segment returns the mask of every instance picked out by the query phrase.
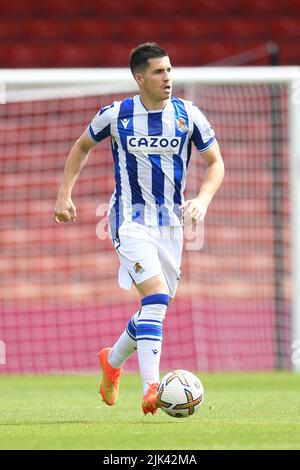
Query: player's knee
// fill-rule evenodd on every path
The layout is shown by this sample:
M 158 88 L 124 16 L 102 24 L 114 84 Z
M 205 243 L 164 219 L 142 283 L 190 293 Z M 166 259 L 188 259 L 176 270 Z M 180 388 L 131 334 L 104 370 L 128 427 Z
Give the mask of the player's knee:
M 144 317 L 151 320 L 155 320 L 161 322 L 163 321 L 169 304 L 169 295 L 162 293 L 157 293 L 150 295 L 146 296 L 141 300 L 142 308 L 140 316 L 139 321 L 143 319 Z

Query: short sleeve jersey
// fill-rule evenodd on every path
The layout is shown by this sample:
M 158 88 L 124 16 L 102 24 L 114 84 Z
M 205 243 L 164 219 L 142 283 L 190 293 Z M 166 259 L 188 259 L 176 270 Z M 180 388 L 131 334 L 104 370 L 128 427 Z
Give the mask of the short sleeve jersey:
M 192 142 L 200 152 L 204 152 L 216 143 L 215 132 L 201 110 L 190 101 L 172 97 L 167 103 L 163 110 L 147 110 L 144 106 L 139 95 L 115 103 L 100 109 L 86 130 L 93 141 L 99 142 L 110 135 L 115 168 L 115 189 L 110 201 L 109 216 L 110 222 L 113 232 L 117 232 L 123 221 L 135 221 L 141 224 L 150 225 L 177 226 L 182 224 L 182 211 L 180 207 L 184 200 L 184 193 L 186 182 L 186 175 L 191 154 Z

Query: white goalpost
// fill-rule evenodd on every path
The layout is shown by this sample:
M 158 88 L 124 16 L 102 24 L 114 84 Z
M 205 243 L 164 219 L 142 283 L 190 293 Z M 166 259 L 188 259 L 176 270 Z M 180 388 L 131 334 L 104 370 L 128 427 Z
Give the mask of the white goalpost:
M 179 368 L 206 370 L 252 370 L 293 369 L 300 373 L 300 362 L 293 353 L 300 339 L 300 67 L 195 67 L 174 69 L 174 95 L 194 101 L 205 113 L 215 129 L 225 162 L 226 172 L 224 184 L 212 204 L 205 222 L 205 242 L 201 252 L 185 250 L 182 267 L 183 275 L 178 294 L 166 323 L 166 338 L 162 369 Z M 64 163 L 71 146 L 101 107 L 136 93 L 137 87 L 128 69 L 0 69 L 1 98 L 0 103 L 0 132 L 2 144 L 0 248 L 2 255 L 0 271 L 0 339 L 6 343 L 6 371 L 94 370 L 93 354 L 101 342 L 111 344 L 135 307 L 136 299 L 133 293 L 116 292 L 117 259 L 109 240 L 99 241 L 96 236 L 96 209 L 99 202 L 106 202 L 114 188 L 114 170 L 108 139 L 96 147 L 73 193 L 78 210 L 78 222 L 72 226 L 56 227 L 51 220 L 51 214 Z M 193 150 L 188 175 L 187 194 L 193 195 L 200 187 L 204 169 L 200 156 Z M 133 361 L 128 365 L 134 370 L 137 364 Z

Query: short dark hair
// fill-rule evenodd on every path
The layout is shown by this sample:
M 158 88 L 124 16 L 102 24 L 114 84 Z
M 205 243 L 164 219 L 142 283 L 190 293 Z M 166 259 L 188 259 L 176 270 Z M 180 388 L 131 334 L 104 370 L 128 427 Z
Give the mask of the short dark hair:
M 142 70 L 147 68 L 149 64 L 148 61 L 150 59 L 163 57 L 168 56 L 167 52 L 156 43 L 154 42 L 148 42 L 139 45 L 131 51 L 130 60 L 130 68 L 133 75 L 138 69 Z

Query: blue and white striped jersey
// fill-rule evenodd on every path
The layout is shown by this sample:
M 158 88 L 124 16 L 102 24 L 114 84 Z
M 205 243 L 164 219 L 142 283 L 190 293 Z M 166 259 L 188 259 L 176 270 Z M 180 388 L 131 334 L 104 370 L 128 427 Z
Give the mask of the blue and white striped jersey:
M 142 103 L 138 95 L 103 108 L 99 111 L 86 130 L 93 141 L 99 142 L 110 135 L 115 168 L 116 187 L 110 202 L 109 215 L 112 231 L 118 233 L 118 229 L 124 220 L 137 222 L 141 224 L 150 225 L 178 226 L 182 224 L 182 211 L 179 207 L 184 200 L 184 191 L 186 183 L 186 174 L 191 152 L 192 141 L 200 152 L 204 152 L 216 142 L 215 133 L 202 112 L 192 102 L 172 97 L 163 110 L 156 111 L 147 110 Z

